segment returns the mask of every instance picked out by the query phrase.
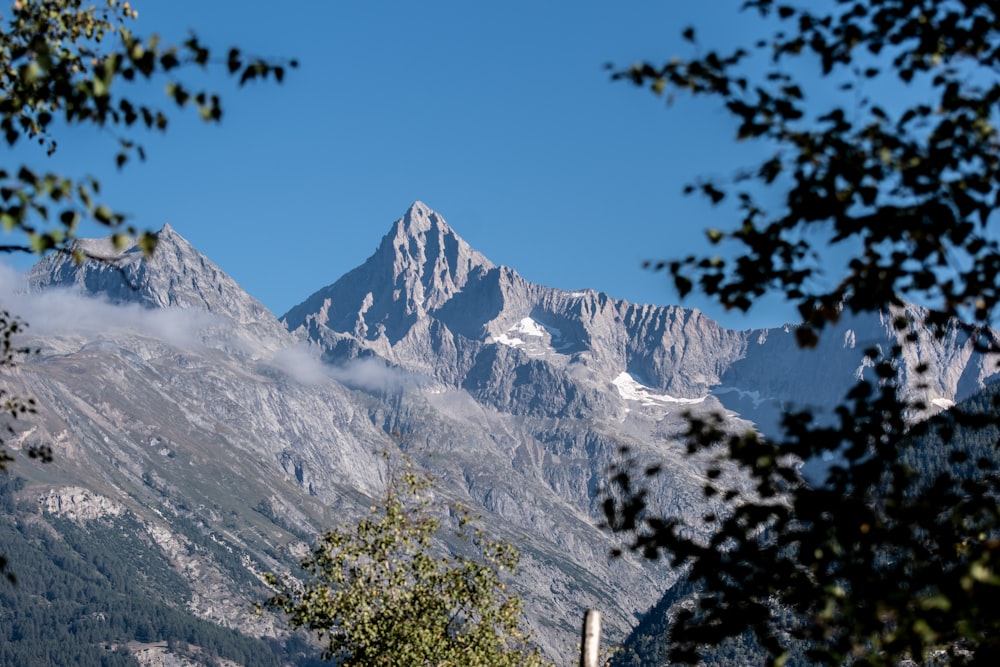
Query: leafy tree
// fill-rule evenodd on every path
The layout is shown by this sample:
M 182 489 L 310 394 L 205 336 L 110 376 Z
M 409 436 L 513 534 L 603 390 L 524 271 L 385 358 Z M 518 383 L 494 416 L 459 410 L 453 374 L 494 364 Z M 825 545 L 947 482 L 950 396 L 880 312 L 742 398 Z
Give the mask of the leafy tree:
M 8 464 L 15 459 L 6 448 L 6 438 L 15 434 L 15 430 L 11 422 L 20 416 L 34 412 L 34 400 L 12 394 L 8 389 L 0 385 L 0 446 L 0 472 L 6 473 Z M 15 366 L 17 354 L 26 354 L 29 350 L 25 348 L 19 348 L 14 345 L 13 338 L 21 329 L 22 325 L 19 320 L 12 316 L 6 311 L 0 311 L 0 369 L 9 369 Z M 29 456 L 40 457 L 45 461 L 51 455 L 47 448 L 29 449 Z M 0 573 L 5 572 L 8 560 L 4 555 L 0 555 Z M 6 579 L 13 583 L 17 580 L 12 573 L 6 572 Z
M 325 646 L 323 656 L 347 667 L 393 666 L 516 667 L 545 664 L 537 649 L 530 647 L 520 629 L 521 600 L 507 591 L 500 574 L 514 569 L 519 556 L 510 544 L 489 540 L 478 530 L 470 530 L 467 515 L 461 514 L 459 535 L 468 540 L 478 553 L 475 557 L 434 555 L 433 539 L 441 532 L 441 522 L 430 513 L 429 482 L 407 468 L 390 487 L 382 504 L 355 525 L 325 532 L 312 552 L 300 565 L 310 577 L 304 584 L 270 575 L 267 580 L 278 592 L 265 604 L 288 615 L 293 626 L 314 630 Z
M 0 434 L 0 472 L 6 472 L 8 463 L 15 459 L 4 446 L 4 437 L 14 435 L 15 431 L 10 421 L 20 416 L 34 412 L 34 403 L 33 399 L 12 395 L 8 389 L 0 386 L 0 399 L 2 403 L 0 414 L 4 420 Z M 31 350 L 23 347 L 16 347 L 13 341 L 14 336 L 22 330 L 22 323 L 6 311 L 0 311 L 0 369 L 7 368 L 13 368 L 16 364 L 16 356 L 22 354 L 27 354 Z M 30 454 L 37 456 L 48 452 L 34 451 Z
M 157 34 L 144 39 L 133 33 L 129 25 L 139 16 L 127 0 L 105 0 L 100 8 L 88 0 L 15 0 L 0 18 L 0 130 L 9 147 L 29 140 L 51 157 L 58 152 L 57 131 L 68 126 L 87 126 L 108 132 L 117 142 L 114 163 L 121 169 L 135 156 L 144 161 L 147 153 L 135 135 L 137 130 L 165 132 L 170 124 L 168 106 L 194 107 L 203 121 L 218 122 L 222 116 L 220 97 L 210 90 L 190 90 L 180 75 L 191 68 L 223 67 L 242 84 L 257 78 L 283 80 L 286 67 L 296 67 L 295 61 L 281 64 L 244 56 L 237 47 L 229 49 L 223 61 L 214 60 L 211 51 L 192 34 L 180 45 L 163 44 Z M 55 172 L 39 173 L 25 165 L 0 165 L 0 225 L 5 233 L 0 253 L 43 253 L 51 251 L 70 253 L 76 261 L 110 261 L 89 257 L 73 243 L 80 224 L 87 219 L 108 229 L 117 245 L 125 246 L 128 236 L 139 236 L 139 247 L 148 255 L 154 251 L 156 236 L 150 231 L 141 231 L 129 224 L 125 216 L 99 201 L 100 183 L 92 177 L 74 179 Z M 10 338 L 26 325 L 0 309 L 0 368 L 10 368 L 18 355 L 28 352 L 13 345 Z M 129 86 L 156 80 L 165 82 L 168 98 L 164 107 L 139 102 L 138 90 L 131 98 L 121 92 Z M 34 410 L 32 400 L 12 395 L 1 386 L 3 428 L 10 434 L 10 419 Z M 0 471 L 13 459 L 0 438 Z M 42 447 L 28 453 L 48 460 L 51 451 Z M 0 556 L 0 572 L 7 564 Z
M 53 132 L 60 125 L 89 125 L 97 129 L 112 129 L 118 145 L 115 162 L 120 169 L 134 156 L 145 160 L 145 151 L 134 135 L 135 128 L 165 132 L 170 124 L 167 108 L 138 102 L 120 93 L 131 84 L 163 79 L 168 97 L 177 107 L 194 107 L 204 122 L 219 122 L 223 112 L 219 95 L 209 90 L 191 90 L 178 75 L 190 68 L 223 67 L 242 84 L 261 77 L 283 81 L 286 65 L 244 56 L 237 48 L 228 49 L 224 61 L 214 59 L 211 51 L 192 34 L 181 45 L 165 45 L 156 33 L 145 39 L 133 33 L 129 25 L 139 16 L 127 1 L 108 0 L 101 9 L 85 0 L 15 0 L 0 40 L 0 130 L 11 147 L 23 139 L 35 141 L 51 156 L 59 147 Z M 79 249 L 70 248 L 80 222 L 87 218 L 108 228 L 120 243 L 140 231 L 127 224 L 125 216 L 96 201 L 101 185 L 91 177 L 75 181 L 54 173 L 38 174 L 24 166 L 0 170 L 0 222 L 7 233 L 16 232 L 22 238 L 0 247 L 0 251 L 42 253 L 50 250 L 73 251 L 77 259 L 83 259 Z M 156 237 L 148 231 L 142 233 L 141 248 L 152 253 Z
M 685 192 L 705 194 L 715 206 L 735 199 L 740 213 L 731 230 L 708 230 L 708 239 L 726 253 L 649 263 L 652 268 L 668 271 L 682 296 L 696 288 L 728 308 L 748 310 L 759 297 L 775 291 L 799 306 L 798 342 L 808 347 L 845 312 L 890 312 L 903 342 L 893 350 L 866 350 L 872 372 L 849 392 L 828 421 L 804 411 L 784 416 L 784 436 L 769 442 L 755 433 L 732 433 L 722 417 L 688 416 L 688 450 L 713 454 L 704 494 L 723 503 L 723 510 L 694 521 L 649 512 L 634 466 L 625 465 L 614 474 L 619 493 L 604 502 L 612 528 L 635 531 L 631 546 L 652 558 L 664 553 L 701 588 L 698 606 L 678 613 L 669 632 L 672 661 L 695 662 L 702 648 L 751 633 L 777 665 L 801 642 L 812 660 L 825 664 L 890 665 L 908 658 L 919 663 L 997 665 L 1000 630 L 1000 482 L 996 440 L 974 461 L 952 442 L 955 431 L 995 424 L 997 400 L 986 411 L 955 408 L 941 419 L 918 421 L 928 408 L 903 393 L 900 356 L 926 332 L 971 341 L 981 352 L 997 352 L 997 337 L 989 328 L 1000 301 L 1000 249 L 996 228 L 1000 190 L 1000 5 L 972 0 L 848 0 L 788 4 L 767 0 L 746 0 L 742 10 L 761 19 L 768 38 L 724 52 L 709 50 L 662 65 L 643 63 L 612 75 L 671 98 L 683 92 L 716 100 L 735 119 L 737 140 L 760 142 L 772 155 L 729 179 L 694 181 Z M 752 494 L 724 484 L 722 470 L 736 466 L 754 483 Z M 802 475 L 800 463 L 833 457 L 821 480 L 810 483 Z M 938 466 L 918 471 L 914 463 L 934 441 Z M 843 270 L 822 261 L 833 246 L 850 257 Z M 682 37 L 697 45 L 695 29 L 687 28 Z

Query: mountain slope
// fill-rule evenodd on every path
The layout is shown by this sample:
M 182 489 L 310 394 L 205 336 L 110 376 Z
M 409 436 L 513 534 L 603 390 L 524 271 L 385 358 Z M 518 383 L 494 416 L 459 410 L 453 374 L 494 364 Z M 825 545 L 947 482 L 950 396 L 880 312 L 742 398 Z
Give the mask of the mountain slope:
M 147 288 L 122 290 L 112 296 L 134 302 L 114 305 L 52 289 L 61 284 L 89 286 L 103 298 L 112 292 L 106 283 L 87 282 L 94 267 L 82 267 L 83 276 L 75 276 L 57 262 L 59 280 L 45 277 L 46 264 L 35 269 L 31 283 L 50 286 L 32 296 L 35 310 L 15 304 L 33 319 L 32 334 L 42 353 L 24 363 L 16 380 L 24 392 L 36 397 L 44 410 L 16 444 L 54 443 L 57 461 L 49 467 L 22 466 L 25 482 L 19 500 L 38 509 L 31 520 L 54 526 L 67 516 L 84 528 L 131 517 L 142 532 L 134 537 L 168 558 L 191 586 L 191 597 L 174 602 L 198 616 L 258 635 L 278 632 L 274 624 L 250 617 L 251 602 L 263 596 L 253 573 L 288 566 L 310 537 L 335 521 L 359 515 L 384 489 L 386 471 L 376 453 L 407 449 L 438 477 L 440 495 L 482 512 L 491 532 L 516 544 L 526 556 L 518 584 L 528 593 L 533 625 L 553 656 L 572 648 L 580 608 L 617 598 L 607 612 L 621 634 L 658 585 L 645 565 L 607 562 L 612 540 L 595 527 L 586 494 L 574 488 L 572 502 L 514 463 L 539 456 L 542 446 L 526 438 L 518 419 L 475 404 L 463 391 L 443 391 L 426 377 L 359 362 L 335 367 L 321 365 L 287 332 L 252 344 L 242 312 L 186 290 L 194 281 L 170 275 L 155 266 L 134 266 L 135 275 L 154 275 Z M 65 314 L 87 310 L 106 326 L 83 327 L 77 318 L 46 317 L 37 303 L 48 303 Z M 613 436 L 594 435 L 587 444 L 613 453 L 618 445 Z M 183 273 L 205 264 L 198 256 L 183 256 L 174 269 Z M 206 548 L 211 544 L 240 555 L 240 568 Z M 603 473 L 596 462 L 574 461 L 591 478 Z M 575 428 L 551 427 L 576 438 Z M 162 335 L 164 321 L 171 321 L 171 335 Z M 631 582 L 624 593 L 615 589 L 625 579 Z M 244 297 L 237 293 L 227 297 L 238 304 Z

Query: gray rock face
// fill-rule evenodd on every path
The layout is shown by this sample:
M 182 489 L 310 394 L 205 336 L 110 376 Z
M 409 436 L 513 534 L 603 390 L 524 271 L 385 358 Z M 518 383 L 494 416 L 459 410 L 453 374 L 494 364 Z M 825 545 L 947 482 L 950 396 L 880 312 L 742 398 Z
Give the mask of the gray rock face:
M 854 383 L 862 377 L 873 379 L 863 351 L 871 348 L 887 354 L 894 345 L 902 345 L 902 394 L 911 401 L 921 400 L 928 405 L 925 415 L 944 409 L 981 390 L 996 376 L 998 360 L 976 352 L 974 340 L 957 326 L 950 328 L 945 338 L 936 338 L 925 328 L 918 325 L 908 331 L 899 331 L 892 323 L 899 316 L 915 324 L 924 318 L 922 309 L 912 305 L 898 312 L 863 315 L 845 314 L 837 324 L 824 331 L 817 350 L 802 350 L 796 346 L 793 326 L 747 332 L 745 353 L 727 368 L 712 392 L 730 409 L 750 420 L 765 434 L 776 434 L 782 411 L 795 408 L 810 408 L 820 419 L 840 402 Z M 905 342 L 904 338 L 911 331 L 917 335 L 916 342 Z M 928 367 L 925 373 L 916 372 L 921 365 Z
M 663 473 L 651 483 L 650 499 L 661 508 L 696 518 L 705 512 L 701 463 L 686 456 L 679 440 L 685 411 L 728 411 L 734 428 L 773 429 L 778 411 L 793 405 L 831 405 L 864 369 L 862 348 L 893 344 L 896 334 L 885 318 L 846 318 L 813 352 L 796 349 L 791 328 L 740 332 L 725 329 L 696 310 L 630 304 L 587 289 L 571 292 L 534 285 L 470 248 L 437 213 L 417 202 L 394 225 L 370 259 L 282 316 L 291 332 L 169 227 L 161 231 L 158 252 L 149 262 L 132 248 L 115 255 L 113 265 L 75 265 L 58 256 L 38 264 L 29 279 L 36 290 L 66 285 L 114 301 L 194 315 L 208 313 L 215 331 L 189 346 L 158 336 L 153 326 L 37 338 L 42 354 L 26 363 L 15 379 L 44 409 L 20 443 L 53 442 L 58 460 L 28 486 L 47 512 L 54 497 L 105 498 L 142 519 L 158 544 L 183 544 L 195 538 L 178 527 L 196 525 L 243 558 L 245 574 L 288 566 L 323 527 L 359 516 L 381 493 L 388 473 L 377 452 L 403 453 L 434 476 L 441 501 L 462 503 L 480 514 L 490 535 L 511 541 L 523 554 L 523 566 L 511 584 L 525 596 L 528 620 L 548 654 L 564 663 L 573 652 L 584 608 L 604 611 L 607 641 L 619 640 L 676 576 L 664 564 L 607 557 L 620 540 L 602 531 L 599 501 L 611 465 L 626 445 L 638 460 L 664 463 Z M 241 616 L 261 594 L 202 552 L 193 552 L 196 563 L 174 559 L 199 592 L 199 601 L 179 601 L 204 616 L 260 634 L 278 632 Z M 923 392 L 940 406 L 983 385 L 993 373 L 957 330 L 949 340 L 922 338 L 904 364 L 929 363 L 935 378 Z M 92 255 L 108 251 L 97 242 L 86 242 Z

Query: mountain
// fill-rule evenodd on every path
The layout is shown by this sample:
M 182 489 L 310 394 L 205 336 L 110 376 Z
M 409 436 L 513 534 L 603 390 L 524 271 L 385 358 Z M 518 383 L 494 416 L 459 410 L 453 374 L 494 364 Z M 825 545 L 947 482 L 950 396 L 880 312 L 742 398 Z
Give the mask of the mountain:
M 466 244 L 438 214 L 418 201 L 398 220 L 369 260 L 286 313 L 282 318 L 291 330 L 302 330 L 334 359 L 369 353 L 411 370 L 418 370 L 448 384 L 488 383 L 487 360 L 476 361 L 479 352 L 490 347 L 499 355 L 537 360 L 542 366 L 578 364 L 602 379 L 626 372 L 650 384 L 651 388 L 686 398 L 702 399 L 739 347 L 741 338 L 695 311 L 674 307 L 635 306 L 591 290 L 568 292 L 531 284 L 510 268 L 495 265 Z
M 766 432 L 774 432 L 776 414 L 795 405 L 822 410 L 837 403 L 868 365 L 863 350 L 874 347 L 887 351 L 906 336 L 893 325 L 897 317 L 919 322 L 922 313 L 916 305 L 892 314 L 845 316 L 825 333 L 819 350 L 803 350 L 797 346 L 793 327 L 742 331 L 725 329 L 695 309 L 631 304 L 588 289 L 568 292 L 529 283 L 509 267 L 497 266 L 467 245 L 437 213 L 418 201 L 396 222 L 369 260 L 331 285 L 321 289 L 281 317 L 288 327 L 322 348 L 326 360 L 336 363 L 362 356 L 375 357 L 392 366 L 427 375 L 446 386 L 468 392 L 477 402 L 510 413 L 553 418 L 629 409 L 637 402 L 648 410 L 659 405 L 663 414 L 676 414 L 681 405 L 721 406 L 746 418 Z M 997 370 L 975 351 L 974 341 L 956 327 L 942 341 L 919 328 L 917 345 L 907 345 L 905 368 L 929 367 L 925 377 L 907 376 L 907 391 L 940 408 L 981 389 Z
M 252 615 L 253 603 L 264 598 L 259 573 L 291 567 L 322 528 L 359 516 L 384 490 L 388 473 L 378 453 L 402 454 L 433 475 L 441 500 L 462 503 L 481 515 L 486 531 L 513 543 L 524 556 L 513 585 L 525 598 L 528 621 L 549 656 L 571 662 L 584 608 L 604 611 L 606 641 L 619 641 L 677 577 L 666 565 L 629 556 L 614 560 L 607 556 L 620 540 L 601 529 L 600 497 L 610 466 L 627 456 L 664 464 L 649 493 L 653 504 L 692 516 L 704 514 L 701 463 L 686 456 L 680 438 L 685 410 L 727 412 L 731 428 L 773 429 L 778 412 L 793 405 L 830 405 L 865 367 L 862 348 L 896 342 L 895 316 L 845 319 L 812 352 L 797 349 L 792 328 L 731 332 L 692 308 L 630 304 L 589 289 L 563 291 L 529 283 L 511 268 L 496 265 L 463 241 L 440 215 L 418 201 L 395 223 L 370 258 L 277 319 L 168 226 L 161 231 L 155 257 L 147 260 L 133 247 L 115 253 L 105 241 L 82 241 L 86 253 L 110 258 L 107 263 L 74 265 L 64 256 L 47 257 L 29 273 L 27 296 L 5 296 L 6 307 L 30 320 L 30 344 L 40 349 L 6 379 L 14 390 L 37 397 L 40 411 L 17 436 L 16 447 L 52 442 L 57 461 L 43 466 L 18 460 L 2 527 L 24 553 L 57 553 L 56 564 L 76 563 L 65 553 L 88 554 L 73 572 L 77 582 L 118 581 L 94 563 L 118 561 L 100 548 L 110 534 L 137 554 L 124 584 L 151 618 L 166 618 L 159 604 L 185 616 L 188 627 L 221 626 L 268 641 L 277 662 L 305 651 L 274 617 Z M 925 388 L 914 378 L 908 390 L 940 408 L 982 386 L 993 374 L 958 330 L 943 341 L 924 336 L 905 365 L 930 364 L 935 374 Z M 183 641 L 232 660 L 242 649 L 201 629 Z M 149 622 L 142 650 L 183 651 L 154 643 L 179 640 L 173 625 Z M 85 604 L 66 613 L 111 614 Z

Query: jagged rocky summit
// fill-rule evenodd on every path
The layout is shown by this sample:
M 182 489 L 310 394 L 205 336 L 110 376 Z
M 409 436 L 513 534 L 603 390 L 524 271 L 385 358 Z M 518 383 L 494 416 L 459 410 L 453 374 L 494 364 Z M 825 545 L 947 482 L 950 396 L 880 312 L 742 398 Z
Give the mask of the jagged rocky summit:
M 607 556 L 620 540 L 601 529 L 600 493 L 626 445 L 636 458 L 665 464 L 649 495 L 663 510 L 697 518 L 705 512 L 701 465 L 687 457 L 679 439 L 685 410 L 725 411 L 733 428 L 773 429 L 779 411 L 793 404 L 831 406 L 865 368 L 862 348 L 896 341 L 890 317 L 846 318 L 812 352 L 797 349 L 791 328 L 732 332 L 692 308 L 630 304 L 593 290 L 564 291 L 529 283 L 511 268 L 496 265 L 463 241 L 440 215 L 418 201 L 393 226 L 370 258 L 278 319 L 168 226 L 160 232 L 156 256 L 147 260 L 133 247 L 116 253 L 103 241 L 82 241 L 88 253 L 112 257 L 110 263 L 74 265 L 64 255 L 45 258 L 29 274 L 29 283 L 43 295 L 60 286 L 122 306 L 124 323 L 166 313 L 175 328 L 188 316 L 211 334 L 180 339 L 160 334 L 158 327 L 119 326 L 60 339 L 36 338 L 41 354 L 24 362 L 12 381 L 39 401 L 40 413 L 15 446 L 53 442 L 57 461 L 46 468 L 17 467 L 28 481 L 19 493 L 32 518 L 58 532 L 64 519 L 83 527 L 116 526 L 171 567 L 190 587 L 171 602 L 200 619 L 259 636 L 282 636 L 281 624 L 249 615 L 263 595 L 258 573 L 290 567 L 322 528 L 360 515 L 381 494 L 388 473 L 377 453 L 403 454 L 434 476 L 442 507 L 456 501 L 479 513 L 489 534 L 512 542 L 524 556 L 512 585 L 525 596 L 529 623 L 548 655 L 563 662 L 573 652 L 584 608 L 604 611 L 606 641 L 620 639 L 678 576 L 664 564 Z M 994 373 L 959 331 L 943 341 L 924 336 L 903 363 L 931 367 L 931 382 L 910 387 L 941 408 L 984 385 Z
M 708 387 L 718 382 L 720 371 L 733 360 L 724 357 L 738 343 L 739 335 L 726 331 L 697 311 L 673 307 L 636 306 L 589 289 L 570 292 L 528 283 L 512 268 L 495 265 L 458 236 L 441 216 L 418 201 L 395 223 L 370 259 L 331 285 L 320 290 L 281 317 L 291 330 L 300 330 L 328 349 L 331 358 L 369 353 L 460 387 L 487 380 L 489 359 L 513 355 L 539 367 L 577 364 L 601 375 L 629 373 L 659 389 L 687 399 L 704 397 Z M 708 346 L 724 355 L 703 354 Z M 487 358 L 476 359 L 486 349 L 494 350 Z M 689 346 L 698 340 L 704 346 L 700 351 Z

